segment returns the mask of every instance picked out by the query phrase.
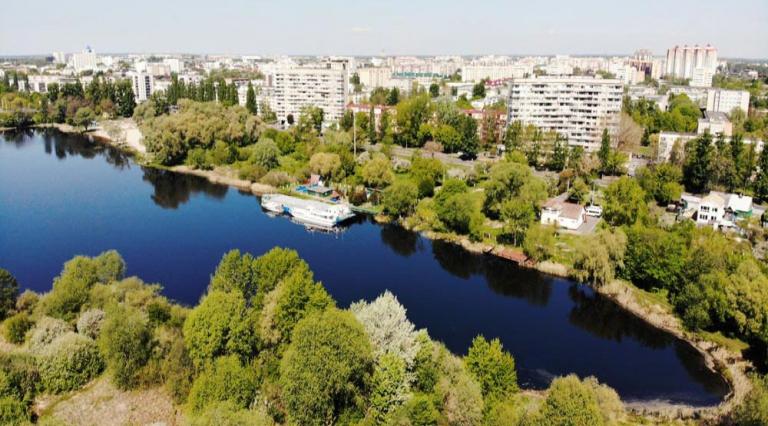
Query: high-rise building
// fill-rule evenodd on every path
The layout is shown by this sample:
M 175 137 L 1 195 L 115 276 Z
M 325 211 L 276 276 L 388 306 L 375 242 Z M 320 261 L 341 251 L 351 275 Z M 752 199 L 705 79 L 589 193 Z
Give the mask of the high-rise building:
M 721 112 L 729 114 L 736 108 L 740 108 L 744 113 L 748 112 L 750 97 L 750 93 L 747 91 L 739 90 L 709 89 L 707 93 L 706 111 L 711 112 Z
M 59 64 L 66 64 L 66 54 L 63 52 L 53 52 L 52 54 L 54 62 L 54 63 Z
M 90 70 L 95 70 L 97 67 L 97 58 L 96 54 L 90 47 L 86 47 L 86 49 L 79 53 L 74 53 L 72 56 L 72 63 L 74 68 L 76 72 L 80 72 Z
M 275 69 L 274 73 L 270 76 L 273 93 L 271 99 L 270 106 L 280 122 L 287 123 L 288 115 L 292 115 L 297 121 L 302 109 L 309 106 L 320 107 L 324 112 L 324 119 L 326 123 L 337 121 L 341 118 L 344 112 L 347 89 L 347 71 L 343 69 L 313 68 L 305 68 L 288 66 Z
M 511 80 L 508 101 L 508 124 L 518 120 L 524 124 L 532 124 L 546 131 L 552 130 L 567 138 L 569 145 L 582 147 L 589 152 L 599 149 L 603 130 L 607 128 L 611 135 L 617 134 L 622 104 L 623 86 L 620 80 L 570 76 L 572 77 L 545 77 Z
M 704 69 L 710 71 L 713 75 L 717 68 L 718 58 L 717 49 L 709 45 L 703 46 L 696 45 L 691 47 L 686 45 L 682 47 L 678 46 L 667 50 L 665 74 L 672 77 L 692 79 L 696 69 Z
M 135 100 L 141 102 L 146 101 L 150 97 L 154 90 L 154 75 L 143 72 L 132 73 L 131 76 Z

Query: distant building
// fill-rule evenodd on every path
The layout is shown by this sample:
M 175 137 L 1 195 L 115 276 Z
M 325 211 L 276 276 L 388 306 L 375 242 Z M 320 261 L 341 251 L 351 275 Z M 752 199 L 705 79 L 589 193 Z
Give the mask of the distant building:
M 184 62 L 177 58 L 167 58 L 162 61 L 169 67 L 171 73 L 175 73 L 178 74 L 184 71 Z
M 528 74 L 532 74 L 533 67 L 524 65 L 512 64 L 505 64 L 503 65 L 466 65 L 461 70 L 461 77 L 463 82 L 475 82 L 483 79 L 500 80 L 514 78 L 523 78 Z
M 679 142 L 681 149 L 683 148 L 688 141 L 695 139 L 698 135 L 694 133 L 689 133 L 667 132 L 663 131 L 659 133 L 658 144 L 657 161 L 669 161 L 675 142 Z
M 747 113 L 749 108 L 750 95 L 748 91 L 738 90 L 712 89 L 707 91 L 706 110 L 714 112 L 722 112 L 728 114 L 732 112 L 734 108 L 739 108 L 745 113 Z
M 366 67 L 364 68 L 358 68 L 357 73 L 360 79 L 361 84 L 368 88 L 383 87 L 389 87 L 392 74 L 391 70 L 387 67 Z
M 97 60 L 97 55 L 90 47 L 86 47 L 86 49 L 79 53 L 74 53 L 72 56 L 72 63 L 74 68 L 76 72 L 91 71 L 96 70 L 98 65 Z
M 617 80 L 586 77 L 540 77 L 538 78 L 515 79 L 510 82 L 508 105 L 508 124 L 518 120 L 525 124 L 532 124 L 544 130 L 552 130 L 566 137 L 570 146 L 582 146 L 588 152 L 599 149 L 603 130 L 607 129 L 612 136 L 617 133 L 622 105 L 623 85 Z
M 47 93 L 49 86 L 54 83 L 61 86 L 67 83 L 74 83 L 78 80 L 72 77 L 65 77 L 57 75 L 28 75 L 28 83 L 27 90 L 40 93 Z
M 697 134 L 702 134 L 708 131 L 712 135 L 722 134 L 731 137 L 733 128 L 732 124 L 725 113 L 721 112 L 717 112 L 707 111 L 704 118 L 698 120 Z
M 150 97 L 154 90 L 154 76 L 144 72 L 137 72 L 130 76 L 132 80 L 134 95 L 137 102 L 141 102 L 145 101 Z
M 690 86 L 695 87 L 711 87 L 714 74 L 714 70 L 706 68 L 696 68 L 693 72 L 690 83 Z
M 665 75 L 673 77 L 687 79 L 692 79 L 694 75 L 694 71 L 700 68 L 708 70 L 714 73 L 717 68 L 718 62 L 718 56 L 717 49 L 709 45 L 703 46 L 696 45 L 690 46 L 677 46 L 667 50 Z
M 54 63 L 59 64 L 66 64 L 66 54 L 63 52 L 53 52 L 52 57 L 53 55 Z
M 342 117 L 345 107 L 347 88 L 347 71 L 342 69 L 283 67 L 275 69 L 274 74 L 270 76 L 273 93 L 271 97 L 270 106 L 277 116 L 279 122 L 285 124 L 290 114 L 297 120 L 303 108 L 313 106 L 321 108 L 324 112 L 325 124 L 338 121 Z
M 696 223 L 700 225 L 711 225 L 715 228 L 722 221 L 725 213 L 725 200 L 717 194 L 713 194 L 711 193 L 702 199 L 698 209 Z

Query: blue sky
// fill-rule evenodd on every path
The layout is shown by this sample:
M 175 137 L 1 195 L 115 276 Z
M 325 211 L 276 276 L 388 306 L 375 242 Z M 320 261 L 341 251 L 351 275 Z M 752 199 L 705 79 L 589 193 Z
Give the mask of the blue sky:
M 338 54 L 361 55 L 396 54 L 628 54 L 639 48 L 649 48 L 658 55 L 675 44 L 710 43 L 718 48 L 721 57 L 768 58 L 768 0 L 635 0 L 631 2 L 598 0 L 479 0 L 475 1 L 429 0 L 212 0 L 137 0 L 116 2 L 88 0 L 55 1 L 51 0 L 10 1 L 2 6 L 0 20 L 0 55 L 48 53 L 54 51 L 76 51 L 88 44 L 99 52 L 172 52 L 262 54 Z

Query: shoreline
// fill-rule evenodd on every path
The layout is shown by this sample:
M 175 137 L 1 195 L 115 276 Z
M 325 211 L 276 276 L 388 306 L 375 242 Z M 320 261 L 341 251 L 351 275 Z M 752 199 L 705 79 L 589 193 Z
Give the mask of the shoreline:
M 595 292 L 617 304 L 620 308 L 651 325 L 687 343 L 701 354 L 707 367 L 723 378 L 731 390 L 719 404 L 711 406 L 696 406 L 653 401 L 624 403 L 629 412 L 662 420 L 716 420 L 728 415 L 741 402 L 752 387 L 746 372 L 754 367 L 740 355 L 717 343 L 706 340 L 684 329 L 677 317 L 656 305 L 644 306 L 634 296 L 634 286 L 616 279 L 613 283 L 600 287 L 588 286 Z M 458 245 L 471 253 L 489 255 L 518 264 L 521 268 L 534 269 L 545 274 L 562 278 L 572 279 L 566 265 L 550 262 L 532 263 L 521 252 L 499 245 L 472 242 L 466 237 L 408 228 L 398 221 L 396 225 L 417 233 L 430 240 L 439 240 Z M 206 178 L 212 183 L 230 186 L 257 195 L 278 191 L 275 187 L 237 178 L 220 170 L 201 170 L 182 165 L 167 168 L 145 163 L 140 165 Z M 125 151 L 141 160 L 141 154 L 147 150 L 135 149 L 124 141 L 116 140 L 101 126 L 90 132 L 81 132 L 69 125 L 55 123 L 33 126 L 40 128 L 54 128 L 64 133 L 80 133 L 100 142 Z M 383 222 L 382 218 L 375 216 L 376 222 Z M 119 126 L 120 132 L 126 132 L 125 127 Z M 117 120 L 106 122 L 112 124 Z

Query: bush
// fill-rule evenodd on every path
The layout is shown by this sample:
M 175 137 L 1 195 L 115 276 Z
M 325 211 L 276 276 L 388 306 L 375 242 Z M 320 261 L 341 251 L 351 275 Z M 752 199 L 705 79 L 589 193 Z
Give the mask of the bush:
M 99 334 L 105 318 L 105 312 L 100 309 L 91 309 L 82 313 L 78 319 L 77 324 L 77 332 L 92 339 L 96 339 Z
M 104 369 L 104 364 L 94 340 L 72 332 L 68 332 L 55 340 L 42 351 L 40 361 L 40 374 L 43 386 L 48 392 L 57 393 L 78 389 L 100 373 Z
M 16 301 L 16 308 L 17 312 L 23 312 L 31 313 L 36 306 L 40 298 L 38 294 L 30 290 L 26 290 L 20 294 Z
M 189 396 L 189 404 L 192 412 L 199 412 L 212 403 L 226 401 L 231 402 L 236 408 L 247 408 L 255 399 L 258 384 L 255 369 L 243 366 L 237 357 L 233 356 L 219 357 L 204 370 L 202 374 L 194 381 Z
M 0 424 L 9 426 L 24 425 L 28 424 L 30 419 L 29 413 L 26 404 L 10 397 L 0 398 Z
M 182 337 L 174 340 L 167 355 L 164 359 L 161 367 L 166 389 L 176 403 L 181 404 L 185 403 L 189 394 L 194 378 L 194 366 L 188 354 Z
M 218 402 L 210 405 L 202 412 L 197 416 L 190 417 L 190 426 L 269 426 L 275 423 L 264 411 L 248 410 L 239 408 L 234 404 L 230 402 Z
M 398 181 L 384 190 L 384 194 L 383 203 L 384 211 L 393 216 L 398 217 L 408 216 L 414 209 L 418 201 L 419 190 L 413 182 L 409 181 Z
M 515 362 L 512 356 L 504 350 L 499 338 L 493 339 L 489 342 L 483 336 L 479 336 L 474 339 L 465 359 L 466 368 L 480 384 L 484 397 L 503 399 L 518 391 Z
M 29 341 L 29 350 L 34 353 L 43 350 L 46 346 L 50 344 L 57 338 L 68 332 L 72 331 L 72 327 L 65 322 L 59 319 L 48 317 L 42 317 L 37 323 L 32 331 Z
M 14 353 L 10 354 L 0 354 L 0 397 L 10 397 L 30 404 L 37 394 L 40 387 L 40 376 L 36 358 L 27 354 L 21 354 Z
M 186 164 L 194 168 L 204 170 L 209 170 L 213 168 L 211 164 L 209 163 L 207 158 L 206 151 L 202 148 L 197 147 L 193 149 L 188 152 L 186 160 Z
M 555 248 L 555 236 L 556 232 L 554 226 L 546 226 L 539 224 L 535 224 L 529 227 L 525 234 L 523 242 L 523 251 L 527 256 L 537 262 L 547 260 L 554 254 Z
M 278 158 L 280 154 L 280 151 L 277 145 L 272 141 L 268 139 L 263 139 L 254 145 L 252 153 L 249 159 L 250 163 L 254 165 L 259 166 L 265 170 L 269 170 L 278 166 Z
M 245 163 L 240 166 L 238 174 L 239 178 L 245 180 L 253 181 L 257 181 L 266 175 L 267 169 L 257 164 L 253 164 Z
M 127 389 L 135 385 L 137 381 L 137 373 L 146 362 L 151 352 L 151 334 L 147 325 L 147 321 L 140 312 L 132 308 L 118 306 L 108 311 L 98 339 L 99 349 L 113 375 L 113 380 L 116 386 L 121 389 Z
M 282 187 L 290 184 L 296 181 L 292 177 L 285 172 L 276 170 L 273 170 L 268 172 L 265 176 L 260 179 L 261 183 L 272 186 L 276 188 Z
M 4 325 L 4 336 L 7 341 L 14 344 L 19 344 L 23 343 L 27 332 L 34 324 L 25 312 L 21 312 L 5 320 Z

